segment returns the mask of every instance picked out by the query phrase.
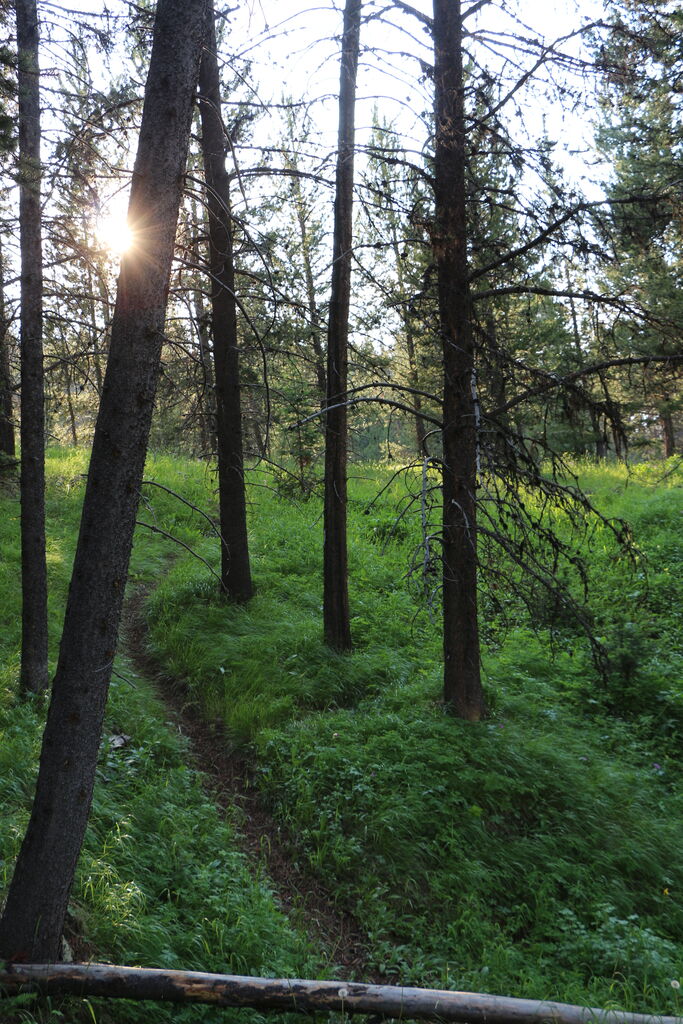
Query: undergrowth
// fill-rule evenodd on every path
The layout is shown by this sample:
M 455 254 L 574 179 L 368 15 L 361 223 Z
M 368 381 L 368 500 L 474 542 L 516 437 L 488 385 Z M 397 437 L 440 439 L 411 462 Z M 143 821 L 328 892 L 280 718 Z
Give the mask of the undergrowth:
M 67 940 L 77 956 L 107 962 L 258 975 L 317 976 L 322 962 L 279 909 L 267 877 L 258 865 L 248 864 L 239 849 L 232 825 L 224 820 L 189 759 L 187 745 L 148 682 L 138 676 L 127 661 L 119 657 L 111 687 L 91 817 L 70 903 Z M 0 602 L 0 802 L 3 824 L 0 830 L 0 894 L 6 887 L 28 818 L 46 703 L 44 696 L 20 702 L 17 698 L 20 599 L 17 585 L 19 558 L 16 497 L 10 493 L 0 498 L 0 586 L 3 598 Z M 48 513 L 52 659 L 54 664 L 83 488 L 83 455 L 52 451 L 48 461 Z M 27 996 L 2 1004 L 2 1020 L 41 1021 L 159 1022 L 216 1019 L 210 1007 L 171 1008 L 155 1004 L 96 1000 L 40 1001 Z M 131 575 L 144 583 L 163 566 L 168 546 L 145 534 L 137 540 Z M 196 469 L 168 475 L 178 487 L 204 479 Z M 163 515 L 159 504 L 152 514 Z
M 579 465 L 581 480 L 602 512 L 630 520 L 638 547 L 635 563 L 624 559 L 602 527 L 581 544 L 592 575 L 592 626 L 608 654 L 606 672 L 597 672 L 585 635 L 547 598 L 525 606 L 512 591 L 482 602 L 483 671 L 490 713 L 483 725 L 466 725 L 445 714 L 440 702 L 439 608 L 431 579 L 407 570 L 420 564 L 421 508 L 408 499 L 411 483 L 400 474 L 389 483 L 387 469 L 363 468 L 351 483 L 349 550 L 354 653 L 332 656 L 322 643 L 321 510 L 317 496 L 282 494 L 282 480 L 260 469 L 250 477 L 250 538 L 257 595 L 245 608 L 221 600 L 215 578 L 201 561 L 141 527 L 130 572 L 135 584 L 157 584 L 148 602 L 151 651 L 167 673 L 184 681 L 189 699 L 224 721 L 229 742 L 251 752 L 257 784 L 289 843 L 291 859 L 320 878 L 341 905 L 352 910 L 367 935 L 367 966 L 400 983 L 442 986 L 663 1013 L 677 1013 L 677 981 L 683 980 L 680 731 L 683 700 L 681 480 L 658 464 L 628 471 L 621 465 Z M 121 662 L 112 689 L 93 813 L 74 895 L 70 930 L 103 958 L 123 962 L 261 974 L 310 975 L 325 969 L 278 910 L 266 879 L 237 852 L 231 825 L 222 822 L 188 762 L 186 749 L 145 682 Z M 1 795 L 8 825 L 0 836 L 0 883 L 5 881 L 26 821 L 44 704 L 16 702 L 18 600 L 16 498 L 5 494 L 0 525 L 0 627 Z M 80 456 L 59 452 L 49 463 L 51 634 L 58 637 L 82 487 Z M 165 491 L 147 486 L 140 518 L 177 537 L 217 569 L 217 539 L 207 519 Z M 215 482 L 203 465 L 165 457 L 150 461 L 148 475 L 215 516 Z M 129 1006 L 115 1020 L 167 1020 L 163 1008 Z M 204 1020 L 197 1009 L 173 1012 L 172 1019 Z
M 291 839 L 291 857 L 319 875 L 341 903 L 352 909 L 369 937 L 370 967 L 402 983 L 476 989 L 521 996 L 674 1012 L 683 962 L 683 869 L 679 858 L 681 806 L 679 779 L 682 645 L 678 614 L 683 556 L 678 530 L 683 501 L 677 477 L 657 483 L 658 467 L 584 466 L 576 469 L 602 512 L 631 520 L 638 549 L 633 559 L 624 558 L 607 527 L 596 525 L 581 552 L 591 571 L 592 626 L 608 654 L 604 673 L 597 672 L 588 641 L 574 621 L 542 594 L 531 610 L 511 591 L 489 606 L 482 602 L 483 666 L 490 716 L 482 726 L 464 725 L 445 715 L 441 706 L 438 608 L 418 575 L 406 576 L 421 541 L 420 502 L 410 504 L 408 482 L 399 475 L 378 500 L 373 500 L 388 474 L 367 471 L 353 482 L 349 538 L 353 655 L 331 655 L 321 640 L 321 518 L 317 499 L 286 503 L 261 476 L 253 486 L 252 545 L 258 594 L 247 608 L 225 606 L 202 565 L 184 559 L 175 565 L 150 602 L 150 626 L 155 655 L 184 680 L 207 713 L 222 716 L 234 743 L 253 745 L 262 794 Z M 553 510 L 558 531 L 573 529 Z

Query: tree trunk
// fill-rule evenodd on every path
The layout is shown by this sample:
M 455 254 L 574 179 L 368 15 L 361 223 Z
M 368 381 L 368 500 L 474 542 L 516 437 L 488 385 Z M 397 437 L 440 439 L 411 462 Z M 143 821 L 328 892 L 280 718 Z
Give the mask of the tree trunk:
M 42 333 L 42 270 L 39 64 L 38 59 L 38 21 L 35 0 L 16 0 L 18 64 L 21 286 L 21 423 L 20 427 L 21 455 L 22 644 L 19 688 L 23 692 L 39 692 L 48 686 L 47 580 L 45 529 L 45 474 L 44 459 L 45 441 Z
M 370 984 L 332 980 L 278 979 L 211 974 L 203 972 L 124 967 L 105 964 L 77 964 L 39 965 L 18 963 L 0 971 L 0 986 L 11 995 L 24 991 L 37 991 L 47 995 L 73 995 L 157 1001 L 178 1004 L 208 1004 L 214 1007 L 255 1008 L 262 1012 L 275 1011 L 313 1015 L 317 1013 L 348 1015 L 360 1014 L 376 1019 L 414 1020 L 419 1019 L 458 1024 L 630 1024 L 680 1024 L 680 1017 L 635 1013 L 569 1004 L 468 992 Z
M 86 301 L 89 322 L 92 354 L 95 379 L 95 385 L 99 399 L 102 393 L 103 377 L 101 356 L 99 342 L 100 332 L 97 321 L 97 312 L 95 294 L 95 284 L 92 263 L 89 257 L 85 262 L 87 281 L 87 297 Z M 98 281 L 98 291 L 103 304 L 103 318 L 105 325 L 109 318 L 109 306 L 108 297 L 99 273 L 97 271 Z M 81 228 L 87 249 L 93 247 L 90 239 L 87 219 L 84 212 L 81 219 Z
M 226 137 L 221 114 L 221 96 L 214 21 L 212 17 L 203 54 L 200 73 L 200 109 L 203 156 L 207 191 L 213 347 L 215 372 L 217 441 L 222 564 L 221 581 L 223 592 L 235 601 L 247 602 L 254 593 L 250 570 L 244 477 L 243 444 L 237 326 L 229 181 L 225 166 L 226 154 Z
M 673 416 L 671 410 L 665 407 L 659 410 L 660 423 L 662 428 L 663 444 L 663 453 L 665 458 L 670 458 L 676 454 L 676 444 L 674 422 Z
M 71 384 L 71 374 L 68 367 L 63 374 L 64 389 L 65 391 L 70 426 L 72 443 L 74 447 L 78 447 L 78 438 L 75 411 L 72 397 Z
M 347 505 L 347 417 L 346 402 L 348 358 L 348 330 L 353 232 L 352 214 L 353 210 L 355 98 L 360 29 L 361 0 L 345 0 L 340 82 L 338 147 L 336 178 L 332 278 L 328 325 L 325 475 L 324 533 L 324 593 L 323 608 L 325 641 L 332 649 L 348 652 L 352 647 L 348 593 L 347 535 L 346 527 Z
M 136 161 L 132 179 L 129 216 L 137 241 L 122 259 L 109 355 L 94 440 L 58 664 L 43 741 L 35 799 L 0 924 L 0 957 L 38 961 L 57 961 L 69 895 L 91 803 L 104 711 L 115 651 L 159 367 L 172 256 L 201 51 L 206 29 L 206 0 L 159 0 Z
M 432 242 L 437 269 L 439 313 L 444 369 L 443 424 L 443 605 L 444 627 L 444 702 L 457 716 L 472 721 L 480 720 L 485 710 L 481 684 L 477 605 L 477 538 L 476 499 L 478 450 L 473 332 L 468 274 L 465 175 L 465 127 L 462 52 L 462 26 L 460 0 L 434 0 L 435 106 L 435 222 Z
M 9 352 L 9 331 L 10 321 L 7 317 L 4 296 L 4 267 L 1 237 L 0 239 L 0 454 L 10 459 L 14 459 L 16 453 L 13 414 L 12 387 Z
M 319 396 L 320 405 L 324 410 L 326 393 L 325 358 L 321 335 L 322 335 L 315 290 L 309 234 L 307 229 L 304 205 L 304 200 L 300 183 L 298 177 L 293 177 L 292 181 L 294 193 L 295 209 L 300 238 L 301 252 L 305 278 L 311 341 L 314 355 L 315 370 Z
M 607 438 L 606 433 L 601 424 L 600 413 L 594 408 L 590 408 L 591 427 L 593 436 L 593 444 L 595 459 L 600 460 L 606 459 L 607 454 Z

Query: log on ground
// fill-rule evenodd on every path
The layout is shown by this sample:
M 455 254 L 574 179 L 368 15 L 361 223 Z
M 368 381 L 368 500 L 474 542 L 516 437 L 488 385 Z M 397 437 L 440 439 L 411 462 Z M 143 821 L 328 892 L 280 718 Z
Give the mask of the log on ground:
M 45 995 L 72 995 L 188 1003 L 205 1003 L 220 1007 L 247 1007 L 265 1010 L 308 1013 L 326 1011 L 373 1015 L 387 1018 L 420 1019 L 461 1022 L 465 1024 L 591 1024 L 683 1024 L 683 1018 L 585 1007 L 549 1001 L 539 1001 L 474 993 L 332 981 L 275 979 L 117 966 L 104 964 L 27 964 L 7 963 L 0 966 L 0 994 L 5 997 L 34 990 Z

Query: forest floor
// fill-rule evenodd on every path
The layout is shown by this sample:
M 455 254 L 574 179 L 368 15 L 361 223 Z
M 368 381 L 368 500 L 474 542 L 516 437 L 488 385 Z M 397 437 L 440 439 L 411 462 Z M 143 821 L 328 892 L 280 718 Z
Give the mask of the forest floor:
M 527 607 L 513 587 L 481 589 L 483 670 L 490 716 L 476 728 L 445 713 L 440 698 L 442 659 L 439 625 L 410 569 L 422 538 L 419 504 L 409 504 L 416 482 L 382 467 L 357 466 L 350 491 L 349 544 L 354 653 L 335 656 L 324 645 L 321 626 L 321 524 L 319 499 L 291 494 L 280 479 L 256 470 L 250 477 L 250 542 L 257 593 L 247 607 L 226 603 L 202 560 L 217 564 L 216 533 L 171 491 L 212 512 L 216 496 L 204 463 L 157 455 L 147 473 L 171 490 L 146 493 L 146 517 L 201 557 L 180 554 L 158 535 L 139 531 L 132 555 L 126 633 L 111 684 L 92 810 L 71 899 L 70 934 L 77 953 L 114 963 L 270 977 L 340 977 L 674 1014 L 683 977 L 683 771 L 683 634 L 680 614 L 683 598 L 683 485 L 665 466 L 580 465 L 577 470 L 604 514 L 629 519 L 640 551 L 634 559 L 623 559 L 609 530 L 599 526 L 576 543 L 591 572 L 593 624 L 610 655 L 607 675 L 597 674 L 586 637 L 541 591 Z M 0 503 L 0 899 L 27 824 L 47 701 L 18 701 L 20 564 L 17 493 L 9 486 Z M 59 449 L 48 456 L 48 548 L 51 660 L 56 659 L 83 493 L 84 451 Z M 212 1008 L 94 1002 L 66 1016 L 106 1024 L 216 1024 Z M 57 1024 L 65 1013 L 46 1014 L 18 1004 L 17 1019 Z M 227 1011 L 220 1019 L 233 1024 L 266 1024 L 259 1014 Z M 562 510 L 538 509 L 570 537 Z
M 258 874 L 263 865 L 274 887 L 277 902 L 296 927 L 306 932 L 312 948 L 324 951 L 324 958 L 334 966 L 336 977 L 389 985 L 390 979 L 378 972 L 368 970 L 365 938 L 357 922 L 312 873 L 303 871 L 291 860 L 292 836 L 283 837 L 283 830 L 266 808 L 253 780 L 253 759 L 248 758 L 245 748 L 235 749 L 223 722 L 218 719 L 207 719 L 190 696 L 187 686 L 181 678 L 170 677 L 149 651 L 147 625 L 144 608 L 150 589 L 139 585 L 127 600 L 124 615 L 122 639 L 124 649 L 138 673 L 152 682 L 174 725 L 188 741 L 191 760 L 211 798 L 224 818 L 237 828 L 236 838 Z

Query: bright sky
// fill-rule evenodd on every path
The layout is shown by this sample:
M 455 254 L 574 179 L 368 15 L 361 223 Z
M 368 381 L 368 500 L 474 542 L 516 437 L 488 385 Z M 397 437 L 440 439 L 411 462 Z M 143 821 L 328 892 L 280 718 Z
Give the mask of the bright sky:
M 225 47 L 253 60 L 254 95 L 264 101 L 279 100 L 284 96 L 318 98 L 312 110 L 320 130 L 324 147 L 333 151 L 336 137 L 339 41 L 344 0 L 247 0 L 230 13 Z M 391 16 L 404 30 L 391 30 L 385 22 L 372 21 L 362 28 L 363 53 L 359 74 L 357 122 L 359 142 L 370 125 L 375 104 L 384 116 L 396 120 L 403 134 L 419 149 L 424 143 L 425 127 L 420 115 L 431 108 L 429 81 L 420 79 L 419 57 L 427 64 L 432 60 L 428 36 L 417 20 Z M 603 15 L 603 0 L 493 0 L 467 26 L 485 32 L 499 45 L 507 31 L 530 36 L 548 44 Z M 559 143 L 555 153 L 571 178 L 580 179 L 584 173 L 583 157 L 575 155 L 586 148 L 587 120 L 584 109 L 573 111 L 548 102 L 541 94 L 542 86 L 532 84 L 520 98 L 531 134 L 537 136 L 544 130 Z M 61 8 L 67 31 L 75 6 L 91 15 L 102 13 L 100 0 L 57 0 L 44 10 L 47 18 L 53 18 Z M 497 44 L 498 56 L 490 48 L 481 55 L 494 75 L 501 64 L 501 47 Z M 114 224 L 122 219 L 125 196 L 111 204 Z M 432 11 L 430 0 L 412 0 L 414 6 L 428 14 Z M 579 39 L 564 45 L 576 56 L 582 51 Z M 364 11 L 372 11 L 375 5 L 366 0 Z M 523 66 L 528 67 L 533 58 L 526 58 Z M 116 0 L 111 0 L 110 9 L 116 10 Z
M 228 46 L 239 46 L 240 40 L 248 40 L 243 53 L 254 59 L 253 76 L 261 99 L 278 101 L 284 95 L 330 98 L 314 105 L 313 112 L 329 151 L 333 151 L 336 139 L 339 42 L 342 23 L 343 0 L 249 0 L 231 16 Z M 429 64 L 432 59 L 429 36 L 417 20 L 392 13 L 392 19 L 411 33 L 390 30 L 385 21 L 363 24 L 361 42 L 366 51 L 361 56 L 358 81 L 357 138 L 362 145 L 376 104 L 385 118 L 396 119 L 402 133 L 419 150 L 424 144 L 426 129 L 421 114 L 431 109 L 430 82 L 421 78 L 416 56 Z M 486 31 L 496 48 L 480 49 L 480 56 L 494 76 L 501 67 L 505 33 L 516 33 L 549 44 L 604 16 L 604 0 L 494 0 L 467 24 L 469 28 Z M 591 144 L 590 121 L 582 104 L 551 102 L 543 94 L 543 84 L 537 79 L 518 95 L 528 133 L 536 139 L 545 132 L 556 143 L 555 157 L 568 177 L 597 198 L 599 187 L 590 183 L 599 173 L 586 163 L 585 155 Z M 580 35 L 562 44 L 562 50 L 578 57 L 585 53 Z M 431 0 L 408 0 L 421 11 L 431 14 Z M 590 103 L 594 82 L 589 79 L 580 86 Z M 533 64 L 534 56 L 523 59 L 522 70 Z M 364 11 L 371 11 L 380 5 L 365 1 Z M 522 120 L 515 120 L 511 111 L 516 131 L 522 129 Z M 571 83 L 576 90 L 580 84 L 577 78 Z

